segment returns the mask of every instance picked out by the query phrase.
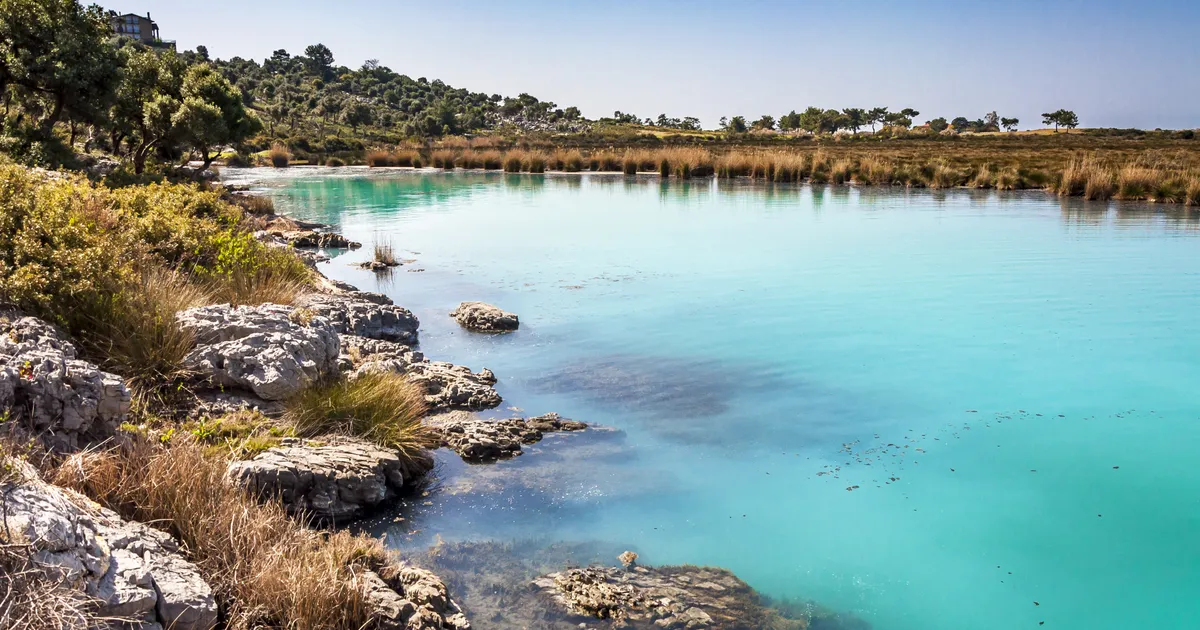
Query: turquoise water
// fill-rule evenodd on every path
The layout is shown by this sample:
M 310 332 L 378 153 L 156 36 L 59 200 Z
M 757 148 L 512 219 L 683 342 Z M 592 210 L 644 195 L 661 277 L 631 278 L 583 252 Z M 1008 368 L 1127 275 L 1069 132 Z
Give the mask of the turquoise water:
M 695 563 L 725 566 L 768 595 L 808 599 L 857 614 L 879 629 L 916 630 L 1106 629 L 1190 627 L 1200 608 L 1200 477 L 1194 458 L 1200 443 L 1200 325 L 1200 222 L 1183 208 L 1090 203 L 1042 195 L 758 185 L 707 181 L 685 184 L 616 176 L 524 176 L 294 169 L 227 172 L 227 180 L 255 182 L 271 191 L 279 207 L 302 218 L 332 223 L 367 247 L 321 266 L 327 275 L 388 294 L 422 318 L 421 347 L 430 357 L 496 371 L 506 403 L 530 414 L 551 411 L 616 430 L 551 437 L 512 462 L 475 467 L 441 456 L 440 482 L 389 538 L 397 545 L 422 546 L 437 540 L 599 541 L 636 550 L 650 564 Z M 462 333 L 445 314 L 461 300 L 485 300 L 520 314 L 522 330 L 499 338 Z M 376 240 L 389 240 L 410 262 L 386 277 L 354 268 Z

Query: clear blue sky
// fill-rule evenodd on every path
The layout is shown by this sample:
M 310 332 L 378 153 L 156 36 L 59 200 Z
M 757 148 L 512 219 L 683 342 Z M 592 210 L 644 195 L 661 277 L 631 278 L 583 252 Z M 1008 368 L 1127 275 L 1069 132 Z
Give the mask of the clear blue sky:
M 368 57 L 412 77 L 438 78 L 455 87 L 510 96 L 524 91 L 564 107 L 576 104 L 590 118 L 620 110 L 645 116 L 697 116 L 710 127 L 723 115 L 776 115 L 808 106 L 916 108 L 921 122 L 936 116 L 977 118 L 992 110 L 1022 119 L 1021 128 L 1040 126 L 1040 113 L 1060 108 L 1075 109 L 1084 126 L 1200 128 L 1200 0 L 1106 0 L 908 1 L 711 1 L 457 0 L 452 1 L 316 0 L 100 0 L 105 7 L 123 12 L 152 13 L 164 39 L 176 39 L 181 50 L 204 44 L 213 56 L 263 59 L 278 47 L 299 55 L 308 44 L 321 42 L 333 50 L 337 63 L 357 68 Z

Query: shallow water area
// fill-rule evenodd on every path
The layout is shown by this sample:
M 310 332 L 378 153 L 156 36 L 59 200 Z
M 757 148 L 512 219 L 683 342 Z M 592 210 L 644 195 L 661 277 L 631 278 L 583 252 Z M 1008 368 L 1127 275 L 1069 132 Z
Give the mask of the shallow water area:
M 587 174 L 542 176 L 352 168 L 224 170 L 224 180 L 267 190 L 281 212 L 334 225 L 364 249 L 336 254 L 320 271 L 366 290 L 383 291 L 421 318 L 421 348 L 429 357 L 496 371 L 505 404 L 490 415 L 557 413 L 612 429 L 550 436 L 513 461 L 474 467 L 440 451 L 437 481 L 399 514 L 377 519 L 391 544 L 418 551 L 438 542 L 535 540 L 636 550 L 647 564 L 709 564 L 727 567 L 763 593 L 853 612 L 877 628 L 903 630 L 1185 628 L 1200 611 L 1200 502 L 1194 454 L 1200 443 L 1200 328 L 1193 320 L 1200 303 L 1200 222 L 1195 208 L 1088 202 L 1035 193 L 824 187 Z M 521 315 L 521 330 L 500 337 L 463 332 L 446 314 L 464 300 L 484 300 Z M 405 264 L 382 276 L 355 267 L 380 240 L 393 244 Z

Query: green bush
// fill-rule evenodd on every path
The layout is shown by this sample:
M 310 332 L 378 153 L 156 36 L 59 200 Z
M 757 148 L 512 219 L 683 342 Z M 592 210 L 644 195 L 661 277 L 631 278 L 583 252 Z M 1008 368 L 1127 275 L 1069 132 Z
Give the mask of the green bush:
M 78 341 L 89 358 L 149 387 L 171 379 L 191 343 L 179 335 L 173 319 L 177 310 L 216 300 L 243 303 L 290 301 L 309 281 L 311 272 L 293 253 L 264 246 L 243 224 L 246 217 L 240 208 L 221 200 L 219 193 L 195 185 L 157 184 L 112 190 L 91 184 L 81 177 L 54 180 L 16 166 L 0 166 L 0 301 L 13 303 L 24 311 L 60 325 Z

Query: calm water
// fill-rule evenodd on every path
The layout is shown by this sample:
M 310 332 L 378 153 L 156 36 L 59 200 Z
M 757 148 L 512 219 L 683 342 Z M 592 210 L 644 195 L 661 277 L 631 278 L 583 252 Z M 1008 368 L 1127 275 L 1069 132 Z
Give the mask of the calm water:
M 550 438 L 515 461 L 481 468 L 442 456 L 440 485 L 389 534 L 394 545 L 421 546 L 442 540 L 597 541 L 638 551 L 651 564 L 694 563 L 726 566 L 766 594 L 807 599 L 859 614 L 881 630 L 1036 629 L 1189 628 L 1200 609 L 1200 476 L 1194 455 L 1200 443 L 1200 287 L 1199 224 L 1184 209 L 1062 201 L 1040 193 L 1008 195 L 702 182 L 687 185 L 609 176 L 520 176 L 292 169 L 286 172 L 227 170 L 227 179 L 257 182 L 273 191 L 279 207 L 300 217 L 331 223 L 368 246 L 321 266 L 325 274 L 389 295 L 418 314 L 427 355 L 497 372 L 506 403 L 531 414 L 553 411 L 618 430 Z M 523 329 L 503 338 L 465 334 L 445 314 L 461 300 L 485 300 L 520 314 Z M 389 240 L 410 263 L 384 278 L 353 268 L 376 240 Z

